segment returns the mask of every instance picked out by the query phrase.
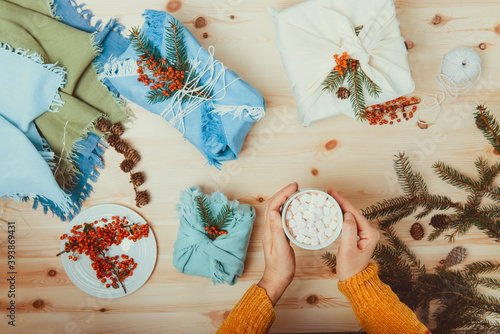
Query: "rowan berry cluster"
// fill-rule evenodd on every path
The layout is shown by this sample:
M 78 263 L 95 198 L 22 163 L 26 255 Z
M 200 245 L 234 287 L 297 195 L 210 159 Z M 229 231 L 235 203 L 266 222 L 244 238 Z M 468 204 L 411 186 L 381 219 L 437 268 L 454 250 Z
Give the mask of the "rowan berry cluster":
M 355 71 L 358 65 L 359 65 L 359 61 L 355 59 L 351 59 L 347 53 L 348 52 L 344 52 L 339 58 L 338 54 L 333 55 L 336 62 L 335 71 L 339 71 L 340 75 L 344 75 L 344 73 L 350 70 Z
M 413 97 L 409 99 L 405 97 L 400 97 L 394 100 L 389 101 L 384 104 L 378 104 L 366 108 L 364 118 L 368 120 L 370 125 L 383 125 L 387 124 L 391 125 L 395 122 L 399 122 L 403 119 L 407 121 L 412 118 L 417 110 L 416 104 L 420 104 L 420 99 Z M 411 107 L 410 112 L 405 109 L 409 107 Z
M 137 63 L 138 67 L 137 71 L 139 75 L 138 81 L 143 83 L 152 90 L 160 90 L 162 94 L 168 97 L 174 92 L 184 87 L 185 81 L 185 72 L 177 70 L 171 66 L 166 69 L 167 61 L 168 60 L 162 59 L 161 64 L 151 56 L 149 57 L 142 55 Z M 148 70 L 149 74 L 145 73 L 144 69 Z
M 207 227 L 209 226 L 205 227 L 205 232 L 206 230 L 209 235 L 209 236 L 213 241 L 218 235 L 228 234 L 228 232 L 226 231 L 220 230 L 215 227 L 216 226 Z M 212 238 L 213 237 L 215 238 Z
M 137 223 L 131 224 L 126 220 L 126 217 L 113 216 L 110 222 L 105 218 L 81 225 L 75 225 L 71 230 L 71 235 L 65 234 L 60 237 L 61 240 L 67 240 L 64 251 L 58 254 L 67 253 L 73 253 L 67 257 L 74 261 L 78 261 L 78 255 L 84 254 L 88 256 L 92 263 L 92 267 L 96 273 L 96 277 L 108 287 L 119 288 L 120 283 L 126 294 L 126 290 L 123 281 L 128 277 L 132 276 L 137 266 L 133 259 L 124 254 L 112 256 L 108 256 L 106 253 L 112 245 L 119 245 L 125 238 L 134 242 L 143 238 L 147 238 L 149 234 L 149 224 L 138 225 Z

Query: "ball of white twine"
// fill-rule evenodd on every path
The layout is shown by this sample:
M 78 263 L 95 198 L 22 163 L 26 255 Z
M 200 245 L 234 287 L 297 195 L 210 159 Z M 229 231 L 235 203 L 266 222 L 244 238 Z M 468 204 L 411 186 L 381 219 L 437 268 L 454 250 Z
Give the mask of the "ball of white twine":
M 426 97 L 423 101 L 423 104 L 426 109 L 421 110 L 418 117 L 418 122 L 422 124 L 429 124 L 435 122 L 441 111 L 441 105 L 445 100 L 447 95 L 454 99 L 469 92 L 476 84 L 480 78 L 482 73 L 481 64 L 481 59 L 475 50 L 466 47 L 454 49 L 443 56 L 440 68 L 440 72 L 436 77 L 442 89 L 442 91 L 433 96 Z M 420 116 L 430 114 L 434 116 L 431 121 L 422 121 Z M 435 113 L 430 111 L 438 108 Z

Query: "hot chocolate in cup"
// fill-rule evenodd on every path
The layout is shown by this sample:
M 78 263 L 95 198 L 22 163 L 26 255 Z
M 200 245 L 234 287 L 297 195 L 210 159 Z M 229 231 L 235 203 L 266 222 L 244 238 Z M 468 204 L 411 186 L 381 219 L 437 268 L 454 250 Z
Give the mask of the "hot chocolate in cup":
M 316 250 L 324 248 L 332 244 L 339 236 L 342 230 L 343 220 L 342 210 L 337 202 L 331 195 L 319 190 L 304 189 L 298 191 L 288 198 L 284 204 L 282 210 L 282 222 L 285 233 L 290 240 L 299 247 L 310 250 Z

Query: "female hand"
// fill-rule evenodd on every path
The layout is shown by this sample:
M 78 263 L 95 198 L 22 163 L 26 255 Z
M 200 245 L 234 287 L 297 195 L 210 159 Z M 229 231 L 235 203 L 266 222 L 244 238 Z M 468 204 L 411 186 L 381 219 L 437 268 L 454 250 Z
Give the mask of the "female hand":
M 336 270 L 340 281 L 346 280 L 362 271 L 367 267 L 378 242 L 380 237 L 378 230 L 374 227 L 344 198 L 331 187 L 328 192 L 339 204 L 344 213 L 344 218 L 341 241 L 337 257 L 337 265 Z
M 289 241 L 284 232 L 280 212 L 280 208 L 284 203 L 288 197 L 292 195 L 298 188 L 298 183 L 292 183 L 281 190 L 268 200 L 266 207 L 266 215 L 263 236 L 263 243 L 265 263 L 265 268 L 263 276 L 258 285 L 266 290 L 268 296 L 274 306 L 292 281 L 295 274 L 295 256 L 294 251 L 290 245 Z

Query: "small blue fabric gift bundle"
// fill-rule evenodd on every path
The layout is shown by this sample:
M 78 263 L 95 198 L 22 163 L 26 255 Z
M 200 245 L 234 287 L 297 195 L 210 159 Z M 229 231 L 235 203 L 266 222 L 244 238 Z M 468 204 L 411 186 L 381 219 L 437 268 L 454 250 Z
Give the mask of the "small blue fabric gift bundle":
M 214 284 L 221 284 L 225 282 L 233 286 L 243 271 L 244 263 L 255 216 L 255 211 L 253 207 L 247 204 L 241 204 L 237 201 L 229 201 L 223 193 L 219 191 L 209 195 L 203 194 L 199 187 L 192 187 L 181 192 L 180 202 L 177 206 L 180 219 L 180 223 L 177 240 L 174 245 L 173 261 L 176 268 L 182 273 L 201 276 L 211 278 Z M 208 211 L 209 215 L 218 216 L 225 208 L 230 211 L 225 222 L 224 231 L 214 241 L 210 237 L 209 230 L 203 220 L 200 211 L 201 200 L 209 207 L 202 208 L 203 212 Z
M 177 129 L 203 154 L 210 164 L 219 167 L 222 162 L 237 159 L 244 140 L 253 123 L 261 119 L 265 113 L 265 102 L 262 94 L 232 71 L 228 69 L 214 57 L 213 46 L 208 51 L 203 49 L 194 36 L 178 21 L 167 13 L 147 9 L 144 15 L 145 21 L 141 31 L 161 55 L 163 59 L 167 58 L 167 49 L 172 47 L 167 38 L 166 29 L 174 24 L 181 27 L 190 70 L 186 75 L 185 85 L 169 98 L 153 104 L 149 98 L 150 88 L 139 80 L 141 59 L 132 45 L 122 54 L 104 64 L 100 74 L 100 79 L 111 84 L 124 97 L 161 117 Z M 201 93 L 210 91 L 210 97 L 203 97 Z M 196 88 L 189 87 L 189 80 L 196 85 Z

